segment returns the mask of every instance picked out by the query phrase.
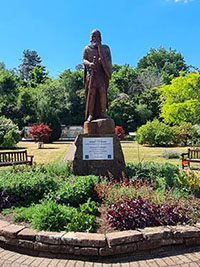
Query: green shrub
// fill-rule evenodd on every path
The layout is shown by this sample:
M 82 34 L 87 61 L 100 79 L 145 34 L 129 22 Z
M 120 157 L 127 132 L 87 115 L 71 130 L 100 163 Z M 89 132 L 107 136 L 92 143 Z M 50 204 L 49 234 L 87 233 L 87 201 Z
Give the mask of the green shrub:
M 180 153 L 176 151 L 166 151 L 162 153 L 162 156 L 165 158 L 171 159 L 176 158 L 180 158 Z
M 64 177 L 64 178 L 68 176 L 72 175 L 72 162 L 68 161 L 69 162 L 54 163 L 50 163 L 45 166 L 45 169 L 47 173 L 49 176 L 58 177 L 58 176 L 60 177 Z
M 196 124 L 192 126 L 192 145 L 195 146 L 200 146 L 200 125 L 198 124 Z
M 175 140 L 176 138 L 175 142 L 176 144 L 180 144 L 185 146 L 188 145 L 191 140 L 192 134 L 192 124 L 189 122 L 182 122 L 181 124 L 177 126 L 177 125 L 173 127 L 174 130 L 176 135 Z
M 98 177 L 97 177 L 93 175 L 88 175 L 90 176 L 73 176 L 67 177 L 62 183 L 60 180 L 59 187 L 55 194 L 60 204 L 68 204 L 72 206 L 77 207 L 79 206 L 79 204 L 83 203 L 89 198 L 90 198 L 95 201 L 98 200 L 97 194 L 94 190 L 94 186 L 96 185 L 98 181 Z
M 3 214 L 13 213 L 13 220 L 16 222 L 23 222 L 21 221 L 29 222 L 32 228 L 37 229 L 38 231 L 42 230 L 51 231 L 61 231 L 65 229 L 68 231 L 82 231 L 93 232 L 96 227 L 96 219 L 94 215 L 98 214 L 97 213 L 98 209 L 94 201 L 89 200 L 85 203 L 81 205 L 77 209 L 72 207 L 59 204 L 54 200 L 53 200 L 51 196 L 47 195 L 45 199 L 42 200 L 40 204 L 33 204 L 29 207 L 23 207 L 12 209 L 14 208 L 8 209 L 3 211 Z
M 84 232 L 94 232 L 97 226 L 96 221 L 96 217 L 93 215 L 88 214 L 78 211 L 77 213 L 66 226 L 65 229 L 68 231 L 72 231 L 77 232 L 75 231 Z
M 29 205 L 34 202 L 35 203 L 36 203 L 41 199 L 43 198 L 44 194 L 48 193 L 50 191 L 54 191 L 58 188 L 58 184 L 55 179 L 51 177 L 46 174 L 39 172 L 30 171 L 18 172 L 8 171 L 0 174 L 0 191 L 3 191 L 2 190 L 7 193 L 7 195 L 11 197 L 16 199 L 16 204 Z
M 137 131 L 136 136 L 136 140 L 137 140 L 139 144 L 146 144 L 152 146 L 168 146 L 173 144 L 175 139 L 175 131 L 170 126 L 158 121 L 157 119 L 151 122 L 148 122 L 144 125 L 140 127 Z
M 3 148 L 12 148 L 20 141 L 21 137 L 21 133 L 16 125 L 9 119 L 7 119 L 3 116 L 1 116 L 0 119 L 0 147 Z
M 126 165 L 128 177 L 134 182 L 136 181 L 140 181 L 141 180 L 143 184 L 146 179 L 148 183 L 149 184 L 154 183 L 152 184 L 156 185 L 156 180 L 159 178 L 164 178 L 167 186 L 173 187 L 175 183 L 176 179 L 179 174 L 179 168 L 176 166 L 170 163 L 165 163 L 161 164 L 150 162 L 144 162 L 143 164 L 141 163 L 129 163 Z
M 43 230 L 48 231 L 59 231 L 64 230 L 65 227 L 67 223 L 70 223 L 76 213 L 76 209 L 68 206 L 59 205 L 54 201 L 49 199 L 45 199 L 41 202 L 42 203 L 35 206 L 34 212 L 31 219 L 31 227 L 39 231 Z
M 196 193 L 200 193 L 200 171 L 197 172 L 197 171 L 188 170 L 187 172 L 183 171 L 180 174 L 177 178 L 177 183 L 180 188 L 181 185 L 181 187 Z
M 89 200 L 85 203 L 79 206 L 80 207 L 76 209 L 76 213 L 73 217 L 71 221 L 66 225 L 65 229 L 68 231 L 91 232 L 95 232 L 93 231 L 97 228 L 96 217 L 93 215 L 96 215 L 98 211 L 98 207 L 96 206 L 95 202 L 88 199 Z

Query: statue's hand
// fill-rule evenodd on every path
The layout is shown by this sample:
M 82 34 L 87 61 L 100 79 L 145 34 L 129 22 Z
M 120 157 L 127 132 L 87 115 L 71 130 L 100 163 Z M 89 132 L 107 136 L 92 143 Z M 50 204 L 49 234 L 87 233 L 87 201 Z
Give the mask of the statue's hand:
M 95 69 L 96 64 L 92 62 L 89 64 L 89 66 L 90 68 Z
M 99 56 L 98 61 L 98 63 L 101 64 L 102 62 L 101 58 Z

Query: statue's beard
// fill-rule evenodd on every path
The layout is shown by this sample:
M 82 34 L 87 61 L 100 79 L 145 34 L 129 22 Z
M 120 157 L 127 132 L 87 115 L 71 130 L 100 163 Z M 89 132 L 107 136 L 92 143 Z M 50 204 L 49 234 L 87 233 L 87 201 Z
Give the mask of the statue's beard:
M 92 41 L 91 44 L 92 46 L 97 47 L 102 43 L 100 42 L 96 42 Z

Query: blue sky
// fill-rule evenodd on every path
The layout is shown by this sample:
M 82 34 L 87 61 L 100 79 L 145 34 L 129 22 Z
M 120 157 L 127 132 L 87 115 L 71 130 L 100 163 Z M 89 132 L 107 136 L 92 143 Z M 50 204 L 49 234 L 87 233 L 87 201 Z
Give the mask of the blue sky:
M 90 34 L 93 29 L 99 29 L 102 34 L 102 43 L 108 44 L 111 50 L 113 63 L 119 64 L 123 64 L 127 63 L 134 67 L 137 63 L 139 59 L 145 55 L 151 47 L 157 49 L 160 45 L 167 49 L 171 48 L 175 49 L 183 55 L 187 64 L 190 64 L 200 68 L 200 21 L 199 17 L 200 7 L 200 0 L 102 0 L 98 1 L 90 0 L 5 0 L 0 0 L 0 31 L 1 35 L 0 48 L 0 60 L 6 64 L 6 68 L 18 68 L 23 50 L 28 49 L 37 51 L 47 69 L 52 77 L 56 78 L 63 70 L 68 69 L 74 70 L 76 65 L 81 63 L 83 49 L 89 42 Z

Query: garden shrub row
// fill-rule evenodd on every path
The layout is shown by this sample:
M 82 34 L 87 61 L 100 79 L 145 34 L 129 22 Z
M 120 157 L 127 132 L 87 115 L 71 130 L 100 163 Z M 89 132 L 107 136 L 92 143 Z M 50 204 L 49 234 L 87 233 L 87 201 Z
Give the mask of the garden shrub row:
M 14 212 L 14 220 L 19 221 L 23 220 L 29 222 L 32 227 L 38 230 L 60 231 L 64 230 L 69 231 L 83 231 L 94 232 L 97 226 L 95 217 L 98 209 L 98 202 L 102 202 L 108 206 L 108 219 L 111 225 L 119 230 L 150 226 L 194 222 L 200 217 L 200 212 L 197 212 L 199 204 L 195 204 L 194 213 L 192 210 L 192 206 L 183 201 L 182 204 L 183 208 L 178 204 L 178 199 L 185 199 L 191 197 L 193 192 L 199 192 L 200 188 L 200 173 L 186 172 L 181 171 L 177 166 L 169 163 L 160 164 L 151 162 L 141 163 L 128 163 L 127 166 L 128 177 L 119 183 L 118 179 L 110 181 L 105 178 L 100 178 L 93 175 L 85 176 L 73 176 L 71 169 L 71 163 L 54 165 L 50 164 L 45 166 L 36 165 L 32 167 L 15 167 L 6 171 L 0 172 L 0 209 L 5 213 Z
M 197 125 L 193 125 L 189 122 L 183 122 L 179 125 L 176 125 L 172 127 L 169 125 L 159 121 L 160 120 L 156 119 L 152 121 L 149 121 L 145 124 L 138 128 L 136 136 L 136 140 L 137 140 L 139 144 L 143 144 L 151 146 L 162 146 L 183 145 L 183 146 L 190 145 L 197 146 L 199 145 L 200 135 L 200 125 L 196 124 Z
M 9 170 L 0 172 L 0 211 L 4 209 L 12 207 L 8 212 L 13 212 L 18 214 L 15 217 L 16 220 L 24 220 L 30 222 L 31 226 L 38 230 L 60 231 L 66 229 L 66 230 L 83 231 L 94 231 L 96 224 L 96 219 L 94 215 L 97 211 L 97 207 L 94 201 L 98 200 L 97 194 L 94 190 L 94 187 L 98 181 L 98 177 L 93 175 L 81 177 L 72 175 L 71 171 L 71 167 L 68 162 L 67 164 L 59 164 L 54 168 L 55 164 L 45 166 L 21 167 L 15 167 Z

